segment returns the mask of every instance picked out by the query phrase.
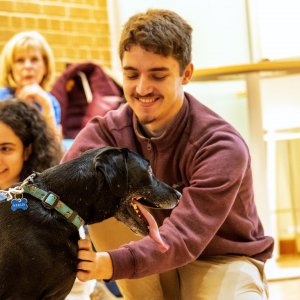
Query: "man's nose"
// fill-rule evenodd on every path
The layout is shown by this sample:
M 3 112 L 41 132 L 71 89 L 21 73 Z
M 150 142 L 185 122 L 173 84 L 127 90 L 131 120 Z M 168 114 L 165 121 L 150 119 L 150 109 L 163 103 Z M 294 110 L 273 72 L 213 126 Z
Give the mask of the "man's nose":
M 153 92 L 153 88 L 145 77 L 141 76 L 139 79 L 139 80 L 136 87 L 136 91 L 139 95 L 143 96 Z

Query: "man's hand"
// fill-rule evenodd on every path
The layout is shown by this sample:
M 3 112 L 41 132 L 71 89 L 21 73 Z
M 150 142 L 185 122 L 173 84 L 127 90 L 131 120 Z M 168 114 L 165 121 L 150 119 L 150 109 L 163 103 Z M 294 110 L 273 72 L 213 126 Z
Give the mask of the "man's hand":
M 107 252 L 93 252 L 92 245 L 90 241 L 86 239 L 78 240 L 79 251 L 78 252 L 78 258 L 80 261 L 77 267 L 78 271 L 77 274 L 77 278 L 82 281 L 86 281 L 94 279 L 111 279 L 113 272 L 112 266 L 112 262 L 110 256 Z

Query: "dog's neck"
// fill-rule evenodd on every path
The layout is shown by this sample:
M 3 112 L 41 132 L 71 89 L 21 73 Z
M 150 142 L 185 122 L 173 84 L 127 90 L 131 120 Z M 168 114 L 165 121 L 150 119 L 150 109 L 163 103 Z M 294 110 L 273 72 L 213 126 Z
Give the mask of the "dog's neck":
M 60 213 L 63 216 L 78 229 L 83 225 L 84 225 L 85 221 L 78 215 L 78 213 L 66 205 L 65 203 L 60 200 L 59 196 L 50 191 L 46 191 L 41 189 L 37 187 L 33 184 L 26 183 L 26 180 L 23 184 L 22 190 L 25 193 L 29 194 L 36 198 L 36 199 L 40 200 L 43 206 L 48 209 L 54 209 Z
M 100 173 L 96 179 L 94 174 L 87 166 L 86 169 L 78 168 L 73 164 L 62 164 L 45 171 L 37 176 L 34 180 L 34 185 L 43 190 L 52 192 L 59 196 L 60 200 L 73 210 L 77 212 L 84 221 L 89 224 L 100 222 L 109 217 L 113 216 L 115 211 L 117 198 L 112 196 L 106 183 Z M 62 181 L 61 174 L 67 174 L 66 180 Z M 101 198 L 106 199 L 101 202 Z

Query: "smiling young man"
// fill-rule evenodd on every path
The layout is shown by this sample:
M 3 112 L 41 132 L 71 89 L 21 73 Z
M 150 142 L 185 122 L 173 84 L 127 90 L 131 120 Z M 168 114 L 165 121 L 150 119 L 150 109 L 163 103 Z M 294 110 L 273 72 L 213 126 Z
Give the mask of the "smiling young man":
M 116 280 L 125 299 L 173 299 L 208 299 L 267 299 L 267 288 L 264 276 L 264 262 L 272 256 L 273 239 L 264 235 L 254 202 L 250 157 L 247 146 L 238 132 L 219 116 L 182 89 L 191 79 L 193 71 L 191 60 L 191 38 L 192 28 L 177 14 L 168 10 L 149 10 L 129 18 L 122 32 L 119 50 L 123 72 L 123 87 L 127 104 L 118 110 L 109 112 L 105 117 L 96 117 L 80 132 L 71 148 L 63 160 L 68 160 L 91 148 L 109 145 L 129 148 L 150 161 L 154 174 L 161 180 L 183 192 L 178 206 L 171 211 L 151 210 L 159 226 L 160 239 L 155 241 L 149 236 L 138 239 L 125 227 L 114 219 L 90 226 L 91 238 L 98 252 L 93 252 L 89 241 L 83 240 L 79 242 L 78 278 L 83 281 L 95 278 Z M 161 239 L 166 251 L 156 243 Z

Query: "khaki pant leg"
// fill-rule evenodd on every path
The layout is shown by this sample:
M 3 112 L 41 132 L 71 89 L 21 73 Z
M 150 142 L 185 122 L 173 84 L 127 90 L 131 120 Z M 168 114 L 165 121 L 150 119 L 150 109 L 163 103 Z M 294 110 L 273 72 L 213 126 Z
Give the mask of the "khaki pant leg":
M 111 218 L 99 223 L 89 226 L 89 230 L 90 236 L 97 251 L 105 251 L 117 248 L 120 246 L 139 239 L 141 238 L 136 235 L 125 225 L 114 218 Z M 138 279 L 127 279 L 117 280 L 116 282 L 125 300 L 137 300 L 141 299 L 146 300 L 164 300 L 162 288 L 161 288 L 159 275 L 153 275 Z
M 180 300 L 180 292 L 179 279 L 179 275 L 177 269 L 164 273 L 160 273 L 160 281 L 164 297 L 164 300 Z
M 165 300 L 161 287 L 159 277 L 158 275 L 149 276 L 139 279 L 124 279 L 116 281 L 119 288 L 125 300 Z
M 263 300 L 267 299 L 267 285 L 265 280 L 263 268 L 264 264 L 258 261 L 243 257 L 235 257 L 218 257 L 207 260 L 196 261 L 178 269 L 180 278 L 181 300 L 222 300 L 226 299 L 235 300 Z

